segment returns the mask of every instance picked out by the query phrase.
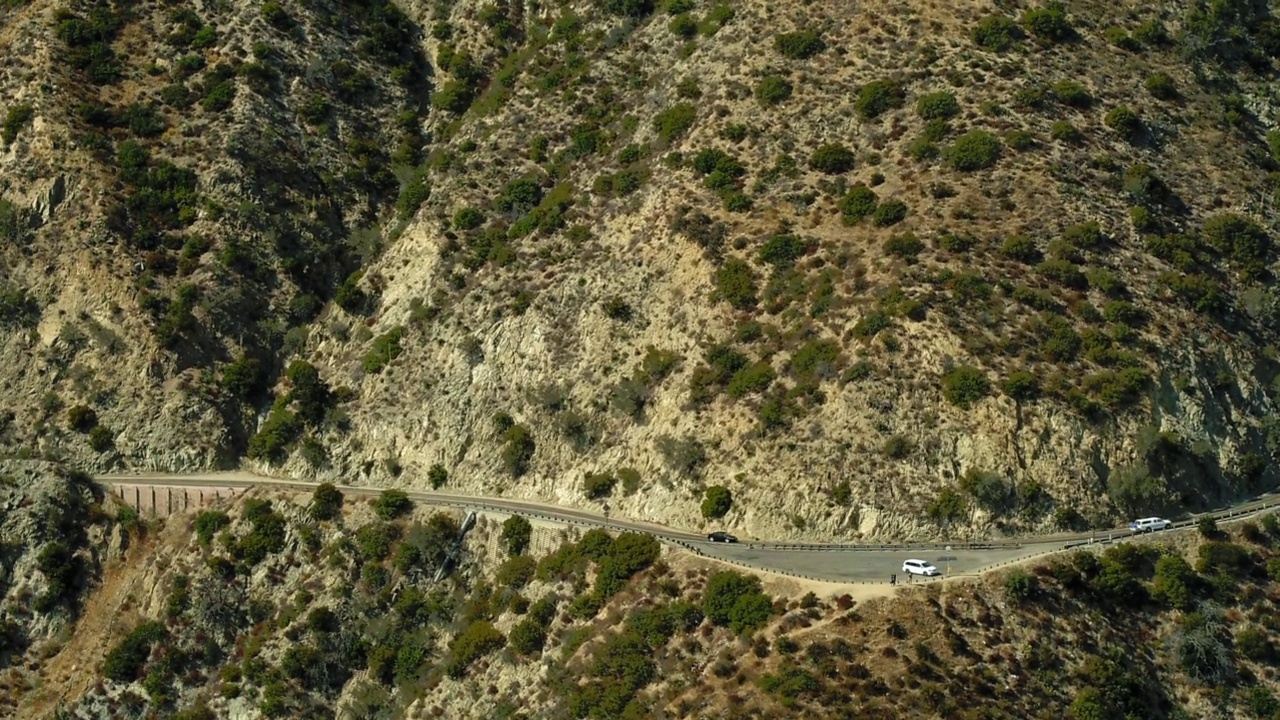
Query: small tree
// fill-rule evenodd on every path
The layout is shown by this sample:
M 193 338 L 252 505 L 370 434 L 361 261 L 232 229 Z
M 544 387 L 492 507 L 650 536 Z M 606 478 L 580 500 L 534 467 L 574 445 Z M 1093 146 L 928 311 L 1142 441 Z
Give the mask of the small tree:
M 810 166 L 816 170 L 825 174 L 843 174 L 853 168 L 855 159 L 853 152 L 843 145 L 838 143 L 828 143 L 815 150 L 810 160 Z
M 1220 533 L 1215 517 L 1211 515 L 1207 515 L 1200 517 L 1197 521 L 1197 528 L 1203 538 L 1210 539 L 1215 539 L 1219 537 Z
M 807 59 L 825 50 L 827 46 L 820 36 L 815 32 L 807 30 L 792 32 L 779 35 L 775 38 L 775 48 L 780 54 L 789 59 L 798 60 Z
M 1001 144 L 999 138 L 990 132 L 975 129 L 963 134 L 944 150 L 943 157 L 947 164 L 956 170 L 963 172 L 977 171 L 994 166 L 1001 156 Z
M 1070 39 L 1073 35 L 1074 31 L 1066 17 L 1066 10 L 1060 2 L 1051 2 L 1042 7 L 1027 10 L 1022 17 L 1022 23 L 1029 31 L 1042 41 L 1052 43 L 1062 42 Z
M 983 18 L 971 32 L 971 39 L 974 43 L 987 50 L 994 52 L 1002 52 L 1012 47 L 1019 37 L 1020 31 L 1016 23 L 1011 19 L 1002 15 L 994 15 Z
M 317 487 L 313 495 L 312 501 L 308 512 L 312 518 L 319 521 L 334 519 L 341 514 L 344 496 L 332 483 L 324 483 Z
M 68 422 L 71 428 L 82 433 L 87 433 L 93 429 L 97 424 L 98 420 L 95 411 L 88 407 L 83 405 L 79 405 L 69 408 L 67 412 Z
M 114 433 L 106 427 L 102 425 L 96 425 L 89 431 L 88 440 L 90 447 L 97 452 L 105 452 L 113 447 L 114 443 Z
M 587 473 L 584 479 L 584 491 L 588 499 L 594 500 L 607 496 L 611 493 L 616 481 L 613 475 L 607 472 L 602 473 Z
M 943 395 L 952 404 L 963 408 L 967 408 L 988 395 L 990 391 L 990 384 L 985 374 L 980 370 L 971 366 L 958 366 L 945 375 L 943 379 Z
M 877 80 L 868 83 L 861 88 L 855 101 L 855 108 L 860 117 L 865 120 L 875 119 L 889 110 L 901 107 L 905 101 L 905 93 L 901 85 L 891 80 Z
M 727 514 L 732 506 L 732 499 L 731 492 L 725 486 L 715 485 L 707 488 L 701 507 L 702 514 L 705 518 L 714 519 L 720 518 Z
M 438 489 L 447 483 L 448 478 L 448 474 L 445 468 L 440 464 L 433 464 L 428 472 L 428 481 L 433 489 Z
M 531 539 L 532 527 L 530 522 L 522 516 L 513 515 L 504 522 L 499 540 L 500 544 L 511 557 L 522 555 L 528 548 Z
M 1037 591 L 1036 577 L 1020 568 L 1011 572 L 1005 579 L 1004 585 L 1007 596 L 1015 602 L 1021 602 L 1031 599 Z
M 1141 133 L 1143 124 L 1139 115 L 1129 107 L 1121 105 L 1114 108 L 1108 112 L 1104 119 L 1106 126 L 1110 128 L 1128 140 L 1132 141 Z
M 389 489 L 382 492 L 374 504 L 374 508 L 379 517 L 385 520 L 391 520 L 403 516 L 411 511 L 413 504 L 404 491 L 397 489 Z
M 226 513 L 219 510 L 207 510 L 198 514 L 194 522 L 194 529 L 199 540 L 202 545 L 208 546 L 218 531 L 230 524 L 230 518 Z

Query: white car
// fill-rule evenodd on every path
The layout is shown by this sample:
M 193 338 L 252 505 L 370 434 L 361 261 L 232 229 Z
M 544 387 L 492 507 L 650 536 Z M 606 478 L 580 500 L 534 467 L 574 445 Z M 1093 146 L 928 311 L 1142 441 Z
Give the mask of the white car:
M 912 574 L 930 576 L 940 575 L 940 571 L 933 565 L 924 560 L 914 559 L 909 559 L 903 562 L 902 571 L 907 574 Z
M 1138 532 L 1149 532 L 1163 530 L 1171 526 L 1172 522 L 1166 519 L 1155 517 L 1148 517 L 1135 520 L 1128 525 L 1131 531 Z

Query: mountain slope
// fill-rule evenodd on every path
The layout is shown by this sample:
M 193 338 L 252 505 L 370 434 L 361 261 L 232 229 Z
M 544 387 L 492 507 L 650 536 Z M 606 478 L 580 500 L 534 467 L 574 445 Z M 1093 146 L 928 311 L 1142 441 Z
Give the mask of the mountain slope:
M 8 77 L 22 99 L 42 76 L 64 78 L 68 88 L 30 101 L 32 119 L 18 122 L 5 167 L 49 183 L 44 146 L 74 169 L 65 204 L 23 245 L 8 245 L 11 284 L 6 370 L 18 395 L 9 441 L 101 465 L 189 468 L 248 459 L 269 471 L 517 494 L 572 504 L 607 501 L 617 513 L 693 526 L 704 520 L 768 537 L 918 537 L 1108 524 L 1126 515 L 1211 506 L 1273 484 L 1271 398 L 1275 391 L 1272 198 L 1275 23 L 1266 7 L 1037 6 L 898 2 L 886 7 L 638 3 L 243 6 L 201 8 L 198 20 L 145 3 L 116 6 L 106 28 L 77 29 L 40 2 L 6 12 L 6 42 L 36 44 L 33 78 Z M 137 98 L 175 99 L 184 72 L 198 103 L 164 110 L 160 133 Z M 118 59 L 120 80 L 88 50 L 106 43 Z M 109 107 L 108 120 L 80 107 L 89 93 Z M 344 12 L 360 18 L 349 29 L 329 19 Z

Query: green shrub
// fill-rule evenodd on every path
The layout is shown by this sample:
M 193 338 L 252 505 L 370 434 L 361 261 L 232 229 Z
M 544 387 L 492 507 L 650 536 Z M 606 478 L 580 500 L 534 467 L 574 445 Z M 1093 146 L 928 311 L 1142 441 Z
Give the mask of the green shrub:
M 698 23 L 689 13 L 683 13 L 677 15 L 670 20 L 668 27 L 671 33 L 686 40 L 692 39 L 698 33 Z
M 379 373 L 393 360 L 401 354 L 402 350 L 400 343 L 405 331 L 404 326 L 397 326 L 386 332 L 376 337 L 370 351 L 364 356 L 362 364 L 365 371 L 371 373 Z
M 459 114 L 465 113 L 475 99 L 476 95 L 476 90 L 472 82 L 459 79 L 453 79 L 446 82 L 431 94 L 431 102 L 432 106 L 450 113 Z
M 1112 45 L 1125 50 L 1132 51 L 1137 51 L 1142 47 L 1123 27 L 1117 26 L 1110 26 L 1104 32 L 1105 39 Z
M 1012 19 L 1002 15 L 993 15 L 983 18 L 971 32 L 970 37 L 973 42 L 983 48 L 995 52 L 1002 52 L 1012 47 L 1019 37 L 1020 33 L 1018 26 Z
M 359 556 L 364 560 L 375 563 L 379 563 L 389 557 L 394 543 L 399 539 L 400 534 L 398 526 L 383 522 L 373 522 L 360 527 L 356 533 L 356 546 Z
M 100 453 L 110 450 L 114 444 L 114 433 L 108 428 L 102 425 L 96 425 L 88 432 L 88 443 L 91 449 Z
M 545 626 L 532 618 L 525 618 L 512 627 L 508 637 L 508 643 L 511 649 L 518 654 L 525 656 L 532 657 L 539 655 L 544 647 L 547 637 L 547 630 Z
M 488 621 L 479 620 L 471 623 L 451 642 L 449 647 L 450 657 L 446 665 L 446 671 L 451 677 L 460 678 L 464 676 L 468 668 L 474 661 L 503 647 L 507 639 Z
M 653 12 L 654 8 L 653 0 L 603 0 L 602 5 L 609 12 L 620 17 L 642 18 Z
M 940 119 L 949 119 L 959 114 L 960 107 L 953 93 L 945 90 L 926 94 L 917 99 L 915 107 L 917 115 L 925 120 Z
M 612 491 L 616 480 L 613 475 L 607 472 L 601 473 L 587 473 L 584 478 L 583 487 L 586 497 L 593 500 L 608 496 Z
M 226 513 L 218 510 L 201 511 L 195 519 L 194 524 L 195 532 L 201 545 L 208 546 L 217 532 L 230 524 L 230 518 Z
M 1037 592 L 1037 581 L 1035 576 L 1023 569 L 1015 569 L 1006 576 L 1004 583 L 1006 596 L 1015 602 L 1023 602 L 1032 598 Z
M 1081 249 L 1095 249 L 1101 246 L 1105 238 L 1098 222 L 1094 221 L 1087 222 L 1067 227 L 1062 234 L 1062 239 Z
M 732 508 L 732 494 L 725 486 L 714 485 L 707 488 L 701 506 L 702 516 L 709 519 L 715 519 L 723 517 Z
M 1040 260 L 1041 254 L 1034 241 L 1028 236 L 1019 234 L 1008 237 L 1002 244 L 1001 253 L 1010 258 L 1028 264 L 1032 264 Z
M 1021 130 L 1011 130 L 1005 134 L 1004 141 L 1007 146 L 1016 151 L 1023 152 L 1032 148 L 1036 145 L 1035 137 L 1031 133 Z
M 77 405 L 68 409 L 67 413 L 68 423 L 70 427 L 78 432 L 87 433 L 98 425 L 98 419 L 95 411 L 88 407 L 83 405 Z
M 1249 277 L 1258 277 L 1262 275 L 1271 247 L 1271 242 L 1265 230 L 1249 217 L 1233 213 L 1221 213 L 1208 218 L 1205 222 L 1202 229 L 1203 236 L 1218 252 L 1227 257 Z
M 1263 663 L 1271 663 L 1275 658 L 1275 648 L 1266 630 L 1258 627 L 1247 627 L 1235 635 L 1235 646 L 1242 656 L 1251 661 Z
M 720 297 L 737 309 L 748 309 L 755 306 L 758 301 L 755 274 L 747 263 L 737 258 L 730 258 L 719 268 L 714 272 L 714 283 Z
M 1255 718 L 1264 719 L 1273 718 L 1280 713 L 1280 702 L 1265 685 L 1258 684 L 1251 687 L 1246 692 L 1244 704 L 1248 711 Z
M 1048 259 L 1037 264 L 1035 268 L 1038 273 L 1067 287 L 1077 289 L 1084 289 L 1087 285 L 1087 279 L 1077 266 L 1067 260 L 1059 259 Z
M 797 60 L 802 60 L 810 58 L 826 49 L 826 44 L 817 33 L 809 30 L 800 30 L 795 32 L 780 34 L 775 39 L 775 49 L 786 58 Z
M 866 120 L 873 119 L 890 110 L 902 107 L 905 101 L 905 91 L 899 84 L 891 80 L 877 80 L 868 83 L 860 89 L 855 100 L 854 106 L 860 117 Z
M 1154 97 L 1158 99 L 1167 101 L 1174 100 L 1178 97 L 1178 93 L 1175 82 L 1167 73 L 1157 72 L 1149 75 L 1144 84 L 1146 90 Z
M 818 148 L 811 157 L 809 163 L 811 167 L 825 174 L 841 174 L 847 172 L 853 168 L 855 159 L 854 153 L 842 144 L 836 143 L 828 143 Z
M 1053 140 L 1069 144 L 1078 144 L 1083 138 L 1082 134 L 1071 122 L 1064 120 L 1058 120 L 1053 123 L 1050 130 L 1050 136 Z
M 661 550 L 659 542 L 652 535 L 629 532 L 619 535 L 601 558 L 593 594 L 601 598 L 608 598 L 620 591 L 632 576 L 650 566 L 659 557 Z
M 770 386 L 776 377 L 776 373 L 771 364 L 765 361 L 761 361 L 743 368 L 734 374 L 726 386 L 726 391 L 731 397 L 740 398 L 752 394 L 762 393 Z
M 794 235 L 784 234 L 771 236 L 760 249 L 759 256 L 761 261 L 779 268 L 791 267 L 798 259 L 802 257 L 812 248 L 811 244 Z
M 891 459 L 900 460 L 909 457 L 914 448 L 914 444 L 907 436 L 900 434 L 894 434 L 886 440 L 881 449 L 882 453 L 887 457 Z
M 943 393 L 946 400 L 956 406 L 967 408 L 990 393 L 990 384 L 985 374 L 975 367 L 962 365 L 956 367 L 943 376 Z
M 995 165 L 1001 154 L 1001 145 L 999 139 L 993 134 L 983 130 L 972 130 L 957 138 L 944 152 L 944 159 L 953 169 L 968 172 L 989 168 Z
M 10 106 L 7 110 L 3 124 L 0 128 L 0 137 L 7 146 L 15 141 L 20 129 L 30 123 L 34 114 L 34 109 L 30 104 L 20 103 Z
M 684 135 L 693 125 L 697 115 L 695 106 L 688 103 L 679 103 L 657 114 L 653 120 L 653 127 L 663 141 L 670 142 Z
M 755 90 L 755 97 L 761 104 L 769 107 L 777 105 L 789 99 L 793 91 L 793 87 L 790 82 L 780 75 L 768 75 L 760 80 Z
M 528 548 L 532 534 L 532 525 L 527 519 L 518 515 L 514 515 L 504 521 L 499 538 L 499 545 L 512 557 L 522 555 Z
M 706 618 L 716 625 L 731 627 L 736 633 L 745 634 L 765 625 L 772 613 L 772 604 L 767 596 L 762 593 L 759 578 L 732 571 L 722 571 L 713 574 L 708 580 L 703 595 L 703 611 Z
M 1022 23 L 1027 30 L 1042 41 L 1053 43 L 1066 41 L 1073 37 L 1074 31 L 1066 17 L 1065 7 L 1060 2 L 1051 2 L 1044 6 L 1028 10 L 1023 14 Z
M 1038 379 L 1034 374 L 1024 371 L 1015 371 L 1008 376 L 1002 384 L 1002 390 L 1005 395 L 1016 401 L 1028 401 L 1037 398 L 1040 393 L 1040 384 Z
M 924 244 L 912 233 L 905 233 L 892 236 L 885 241 L 884 249 L 887 254 L 899 257 L 912 263 L 924 248 Z
M 1126 106 L 1122 105 L 1114 108 L 1107 113 L 1104 119 L 1104 124 L 1128 140 L 1136 139 L 1143 129 L 1143 123 L 1138 114 Z
M 1247 574 L 1251 569 L 1254 563 L 1253 557 L 1247 548 L 1231 542 L 1214 540 L 1202 544 L 1198 549 L 1198 557 L 1195 570 L 1202 573 L 1222 573 L 1230 575 Z
M 1215 518 L 1210 515 L 1205 515 L 1198 519 L 1197 524 L 1197 528 L 1202 537 L 1209 539 L 1215 539 L 1221 534 Z
M 1142 324 L 1144 317 L 1144 313 L 1130 302 L 1118 300 L 1108 301 L 1103 310 L 1103 316 L 1107 321 L 1132 327 Z
M 925 510 L 927 516 L 936 523 L 944 525 L 961 521 L 967 513 L 967 508 L 962 496 L 952 488 L 943 488 L 935 498 L 928 503 Z
M 880 203 L 871 215 L 873 224 L 879 227 L 886 227 L 894 225 L 902 221 L 908 215 L 908 209 L 906 204 L 902 201 L 895 199 L 891 199 Z
M 167 632 L 161 622 L 147 621 L 138 625 L 118 644 L 110 650 L 106 656 L 103 667 L 103 674 L 109 679 L 119 682 L 131 682 L 136 680 L 147 661 L 153 647 L 167 638 Z
M 829 376 L 839 362 L 840 354 L 840 346 L 831 340 L 814 339 L 807 342 L 794 352 L 789 364 L 791 372 L 799 378 L 811 378 L 825 376 Z
M 269 0 L 263 4 L 261 10 L 262 17 L 271 25 L 277 29 L 284 31 L 289 29 L 293 26 L 294 22 L 292 18 L 277 0 Z
M 411 219 L 423 203 L 430 197 L 431 189 L 427 182 L 428 170 L 427 166 L 423 166 L 416 169 L 403 185 L 397 198 L 396 205 L 397 217 L 403 220 Z
M 318 521 L 331 520 L 340 517 L 345 496 L 331 483 L 321 483 L 314 492 L 308 511 L 310 517 Z
M 1164 555 L 1157 560 L 1152 588 L 1152 596 L 1176 609 L 1186 610 L 1192 607 L 1195 599 L 1193 592 L 1198 579 L 1191 567 L 1180 555 Z
M 838 203 L 838 207 L 846 224 L 855 224 L 865 218 L 873 215 L 878 207 L 878 195 L 866 185 L 859 184 L 852 188 Z
M 948 232 L 938 237 L 937 243 L 940 248 L 952 253 L 963 253 L 967 252 L 977 244 L 976 238 L 970 235 L 964 234 L 952 233 Z
M 373 503 L 373 507 L 377 515 L 384 520 L 393 520 L 408 514 L 413 508 L 413 502 L 404 491 L 397 489 L 388 489 L 383 491 Z
M 1086 109 L 1092 106 L 1093 98 L 1085 86 L 1076 80 L 1063 80 L 1054 84 L 1053 93 L 1058 102 L 1076 108 Z
M 938 146 L 933 142 L 924 137 L 913 140 L 907 147 L 907 155 L 912 159 L 918 162 L 924 162 L 936 158 L 939 153 Z
M 235 87 L 231 82 L 226 80 L 209 84 L 204 97 L 201 102 L 201 108 L 207 112 L 220 112 L 230 107 L 235 95 Z
M 503 465 L 507 472 L 514 477 L 523 476 L 527 471 L 536 449 L 536 444 L 532 435 L 525 426 L 517 424 L 512 426 L 506 430 L 503 436 L 504 445 L 502 452 Z

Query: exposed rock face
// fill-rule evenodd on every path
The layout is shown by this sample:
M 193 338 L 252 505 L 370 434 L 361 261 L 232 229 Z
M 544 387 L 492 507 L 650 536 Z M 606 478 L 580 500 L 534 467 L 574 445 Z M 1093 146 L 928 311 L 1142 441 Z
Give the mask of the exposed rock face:
M 30 215 L 32 227 L 37 228 L 50 222 L 56 209 L 61 205 L 65 198 L 66 192 L 66 178 L 62 175 L 57 175 L 45 190 L 38 194 L 32 202 Z

